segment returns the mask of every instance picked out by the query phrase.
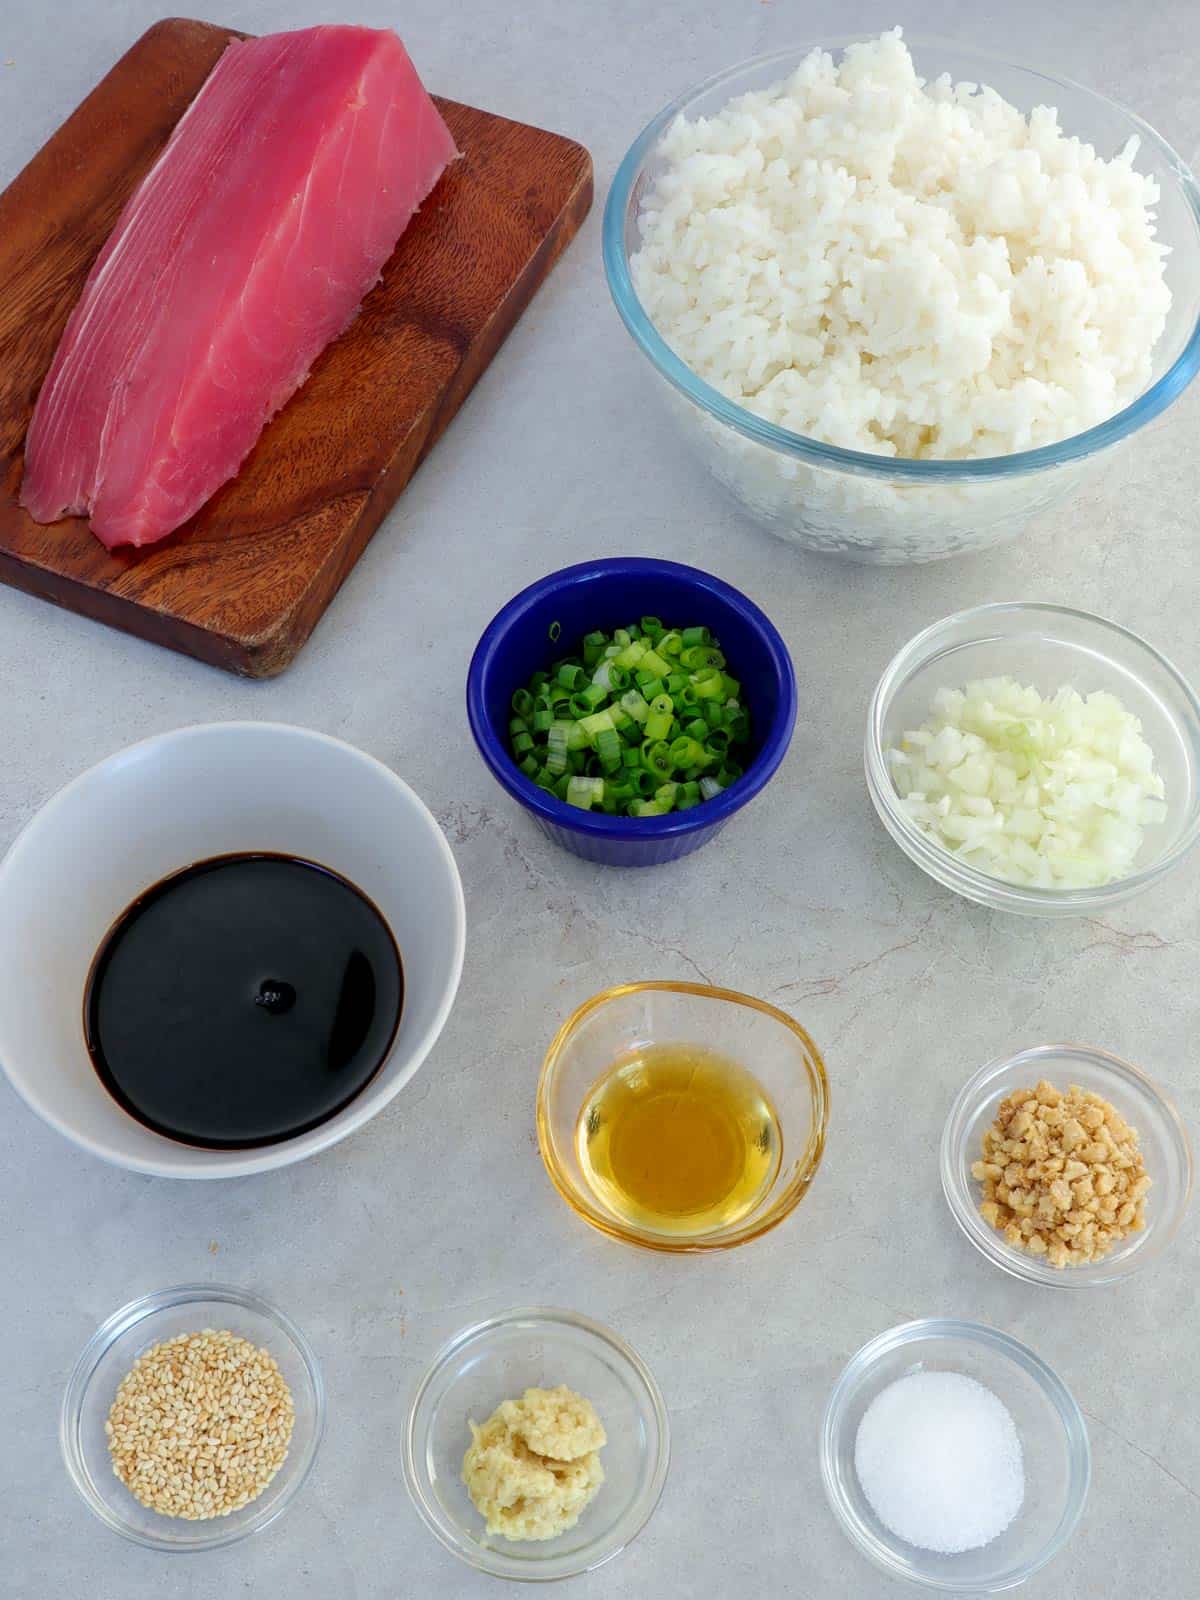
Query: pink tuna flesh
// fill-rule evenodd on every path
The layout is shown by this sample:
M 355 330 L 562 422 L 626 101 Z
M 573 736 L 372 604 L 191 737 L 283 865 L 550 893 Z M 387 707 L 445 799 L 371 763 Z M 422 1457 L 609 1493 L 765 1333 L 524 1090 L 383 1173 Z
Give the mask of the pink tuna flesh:
M 329 25 L 231 43 L 116 223 L 72 312 L 34 411 L 27 439 L 21 502 L 39 523 L 88 512 L 92 530 L 106 546 L 150 544 L 176 529 L 237 471 L 266 423 L 302 383 L 316 357 L 349 323 L 416 209 L 457 152 L 450 134 L 395 33 Z

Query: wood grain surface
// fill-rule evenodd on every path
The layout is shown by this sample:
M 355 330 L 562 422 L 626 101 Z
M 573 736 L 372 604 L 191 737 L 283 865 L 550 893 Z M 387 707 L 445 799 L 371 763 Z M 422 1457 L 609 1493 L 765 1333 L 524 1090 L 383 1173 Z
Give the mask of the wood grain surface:
M 18 506 L 23 441 L 36 395 L 87 272 L 126 198 L 153 161 L 235 31 L 196 21 L 172 19 L 157 23 L 134 45 L 0 197 L 0 580 L 84 614 L 235 672 L 263 678 L 284 670 L 309 635 L 378 525 L 456 411 L 587 214 L 592 198 L 591 160 L 584 148 L 566 138 L 446 100 L 436 100 L 462 153 L 413 219 L 354 323 L 315 363 L 310 378 L 267 428 L 237 475 L 173 536 L 142 551 L 107 552 L 79 517 L 40 527 Z

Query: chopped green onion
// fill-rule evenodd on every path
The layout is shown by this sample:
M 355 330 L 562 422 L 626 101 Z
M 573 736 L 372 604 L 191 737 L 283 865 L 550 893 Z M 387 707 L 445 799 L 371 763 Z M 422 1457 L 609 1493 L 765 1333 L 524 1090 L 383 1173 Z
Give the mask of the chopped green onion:
M 665 740 L 669 737 L 674 719 L 672 702 L 667 695 L 659 695 L 651 702 L 650 713 L 643 726 L 644 735 L 647 740 L 655 742 Z
M 557 620 L 550 624 L 548 631 L 548 636 L 551 642 L 557 642 L 561 635 L 561 625 Z
M 599 711 L 592 712 L 580 718 L 579 725 L 582 729 L 586 740 L 594 744 L 599 734 L 608 731 L 615 731 L 615 726 L 611 711 L 607 708 Z
M 691 737 L 684 735 L 677 739 L 669 748 L 669 756 L 673 769 L 684 768 L 696 768 L 710 764 L 711 759 L 707 754 L 703 746 Z
M 648 670 L 659 676 L 665 676 L 671 672 L 671 664 L 661 656 L 652 648 L 648 648 L 640 659 L 640 665 L 643 669 Z
M 673 758 L 673 747 L 667 745 L 664 741 L 652 742 L 648 738 L 642 746 L 643 763 L 650 772 L 657 774 L 660 780 L 668 778 L 678 764 Z
M 698 699 L 702 700 L 715 699 L 723 695 L 723 681 L 721 672 L 714 667 L 706 667 L 692 674 L 692 686 Z
M 549 730 L 548 739 L 547 771 L 556 776 L 566 771 L 568 750 L 567 741 L 571 725 L 566 722 L 554 722 Z
M 623 711 L 638 723 L 643 723 L 650 714 L 650 707 L 641 694 L 636 689 L 630 689 L 622 695 L 619 703 Z
M 722 669 L 725 664 L 725 656 L 718 650 L 710 646 L 696 645 L 685 649 L 680 657 L 680 665 L 691 673 L 707 667 Z
M 622 750 L 620 737 L 616 730 L 610 727 L 600 731 L 596 738 L 596 751 L 600 764 L 606 773 L 618 770 L 622 764 Z
M 569 780 L 566 798 L 568 804 L 590 810 L 592 806 L 602 800 L 604 792 L 604 784 L 602 779 L 585 777 L 573 777 Z
M 658 617 L 648 616 L 608 634 L 594 629 L 580 640 L 577 654 L 562 655 L 512 694 L 508 722 L 510 749 L 520 771 L 545 791 L 581 810 L 601 809 L 606 815 L 657 816 L 690 809 L 713 797 L 743 774 L 736 756 L 746 754 L 752 729 L 738 680 L 725 671 L 725 657 L 707 628 L 668 629 Z M 556 643 L 562 629 L 555 623 L 549 633 Z

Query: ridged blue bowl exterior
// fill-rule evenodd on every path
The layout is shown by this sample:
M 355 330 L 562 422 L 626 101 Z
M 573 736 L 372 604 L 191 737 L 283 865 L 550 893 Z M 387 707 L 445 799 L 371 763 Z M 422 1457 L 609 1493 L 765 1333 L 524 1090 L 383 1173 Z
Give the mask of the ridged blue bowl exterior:
M 765 786 L 782 760 L 792 736 L 796 714 L 795 674 L 785 645 L 776 628 L 750 599 L 714 576 L 678 563 L 632 557 L 599 560 L 563 569 L 528 587 L 505 606 L 484 632 L 470 664 L 467 687 L 468 716 L 479 751 L 496 779 L 535 819 L 548 838 L 579 857 L 607 866 L 646 867 L 669 863 L 702 847 Z M 655 818 L 610 817 L 573 808 L 547 794 L 519 771 L 509 751 L 508 726 L 512 693 L 593 628 L 611 629 L 644 614 L 656 614 L 675 625 L 707 625 L 720 639 L 750 712 L 755 743 L 744 777 L 727 790 L 687 812 Z M 561 630 L 555 642 L 548 636 L 554 622 Z
M 722 821 L 668 838 L 614 839 L 593 837 L 538 816 L 535 820 L 545 835 L 556 844 L 576 855 L 601 865 L 634 868 L 658 866 L 678 859 L 695 851 L 715 837 L 726 824 Z

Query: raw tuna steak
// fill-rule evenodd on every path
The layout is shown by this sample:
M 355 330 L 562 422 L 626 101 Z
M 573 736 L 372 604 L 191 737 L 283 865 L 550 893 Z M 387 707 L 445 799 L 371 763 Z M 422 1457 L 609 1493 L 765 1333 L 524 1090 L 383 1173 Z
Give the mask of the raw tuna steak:
M 92 529 L 106 546 L 152 544 L 183 523 L 239 468 L 265 424 L 304 380 L 314 359 L 349 323 L 414 212 L 456 153 L 453 140 L 395 33 L 330 25 L 231 44 L 119 218 L 75 306 L 39 397 L 27 437 L 22 503 L 40 523 L 89 512 Z

